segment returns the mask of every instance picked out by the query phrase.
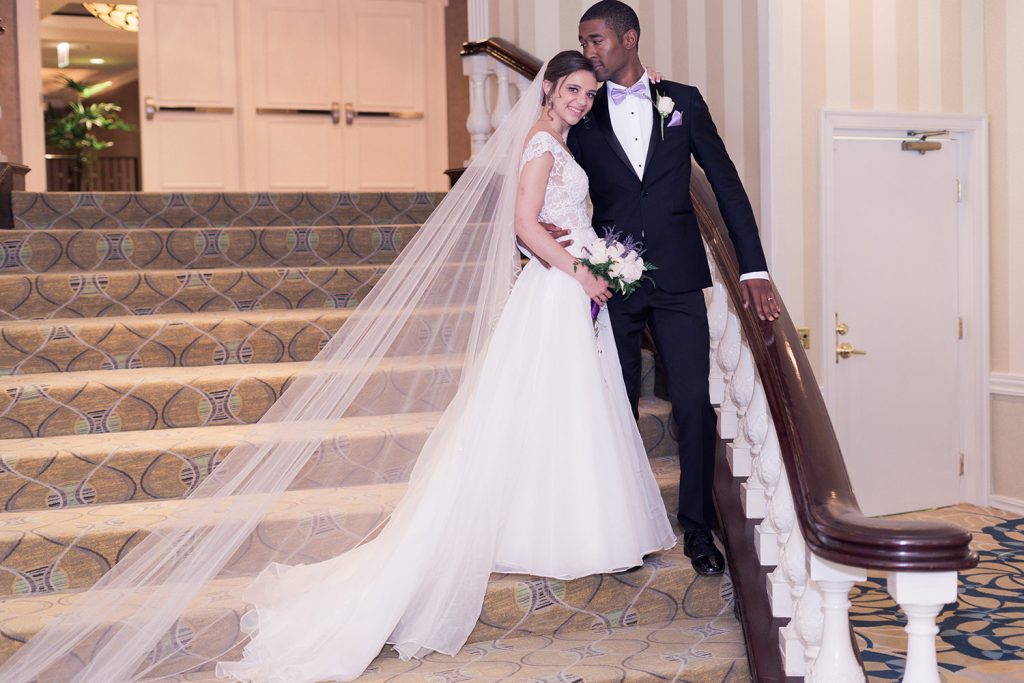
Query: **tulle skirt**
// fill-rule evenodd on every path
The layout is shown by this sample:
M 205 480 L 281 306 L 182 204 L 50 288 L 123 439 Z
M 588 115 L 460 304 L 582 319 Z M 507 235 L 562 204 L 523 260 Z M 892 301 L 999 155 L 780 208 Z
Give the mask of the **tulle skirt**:
M 262 683 L 307 683 L 326 679 L 351 680 L 359 676 L 388 642 L 405 658 L 459 651 L 476 624 L 491 571 L 530 574 L 564 579 L 623 570 L 641 564 L 644 554 L 674 546 L 675 538 L 628 402 L 606 310 L 600 311 L 596 334 L 588 299 L 574 278 L 531 261 L 518 278 L 483 359 L 463 384 L 424 446 L 402 500 L 377 538 L 333 559 L 310 565 L 271 565 L 247 589 L 243 597 L 251 607 L 241 622 L 251 639 L 241 661 L 218 663 L 218 676 Z

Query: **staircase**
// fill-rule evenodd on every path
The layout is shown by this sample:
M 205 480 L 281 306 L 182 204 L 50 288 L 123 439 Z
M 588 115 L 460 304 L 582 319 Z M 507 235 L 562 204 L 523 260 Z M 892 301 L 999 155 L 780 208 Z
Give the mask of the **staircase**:
M 157 522 L 190 504 L 186 497 L 242 436 L 260 438 L 250 429 L 346 319 L 440 199 L 436 194 L 54 194 L 14 193 L 14 230 L 0 231 L 0 563 L 0 662 L 109 570 Z M 389 680 L 398 675 L 445 680 L 623 681 L 632 680 L 740 681 L 749 679 L 742 633 L 733 615 L 731 581 L 697 577 L 677 546 L 629 572 L 565 581 L 509 575 L 492 576 L 479 622 L 462 652 L 454 658 L 436 655 L 406 663 L 384 652 L 367 673 L 366 680 Z M 375 482 L 335 489 L 339 482 L 306 476 L 310 488 L 288 490 L 263 523 L 327 523 L 335 515 L 352 519 L 368 501 L 386 503 L 400 497 L 403 484 Z M 243 605 L 235 591 L 246 577 L 214 581 L 180 622 L 177 637 L 196 653 L 216 653 L 233 640 Z M 646 358 L 640 428 L 668 509 L 675 509 L 679 475 L 667 403 L 653 396 L 653 360 Z M 350 459 L 372 454 L 383 438 L 401 438 L 415 454 L 433 422 L 429 413 L 345 419 L 339 426 Z M 382 368 L 395 387 L 411 364 L 428 362 L 442 368 L 458 359 L 408 357 Z M 209 671 L 198 671 L 186 680 L 213 680 Z M 192 639 L 212 619 L 218 624 Z

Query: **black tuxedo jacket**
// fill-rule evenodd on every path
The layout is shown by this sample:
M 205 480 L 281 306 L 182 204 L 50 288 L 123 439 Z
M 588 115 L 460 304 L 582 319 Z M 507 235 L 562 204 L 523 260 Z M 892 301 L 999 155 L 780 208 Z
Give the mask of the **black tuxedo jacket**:
M 612 128 L 608 106 L 608 86 L 601 88 L 587 117 L 571 129 L 567 146 L 589 176 L 590 195 L 594 210 L 593 223 L 599 234 L 608 226 L 643 241 L 647 249 L 645 258 L 659 268 L 651 274 L 658 288 L 668 292 L 687 292 L 710 286 L 711 280 L 704 249 L 689 192 L 692 155 L 704 170 L 713 189 L 736 251 L 742 273 L 767 270 L 766 263 L 751 205 L 732 162 L 712 120 L 707 106 L 697 88 L 667 80 L 651 87 L 652 103 L 649 107 L 653 121 L 643 180 L 635 173 Z M 653 105 L 656 90 L 672 98 L 682 117 L 682 125 L 669 127 L 667 117 L 662 140 L 661 120 Z

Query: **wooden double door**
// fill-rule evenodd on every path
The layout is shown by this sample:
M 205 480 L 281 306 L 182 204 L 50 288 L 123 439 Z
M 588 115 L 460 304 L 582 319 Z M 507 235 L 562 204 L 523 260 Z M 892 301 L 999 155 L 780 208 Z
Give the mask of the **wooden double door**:
M 203 190 L 397 190 L 444 190 L 447 154 L 443 0 L 140 0 L 139 71 L 142 123 L 143 186 L 148 191 Z

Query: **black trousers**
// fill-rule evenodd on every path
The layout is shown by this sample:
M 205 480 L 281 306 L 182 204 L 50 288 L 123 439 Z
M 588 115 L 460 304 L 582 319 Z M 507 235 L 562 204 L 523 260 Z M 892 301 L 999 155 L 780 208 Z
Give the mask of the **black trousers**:
M 717 418 L 709 399 L 710 340 L 706 307 L 702 291 L 670 293 L 656 289 L 650 282 L 646 283 L 629 298 L 615 297 L 607 304 L 627 391 L 634 415 L 638 417 L 641 370 L 641 344 L 645 326 L 650 326 L 658 355 L 666 373 L 673 414 L 678 430 L 680 477 L 678 517 L 684 530 L 715 527 L 715 510 L 712 498 L 716 439 Z

